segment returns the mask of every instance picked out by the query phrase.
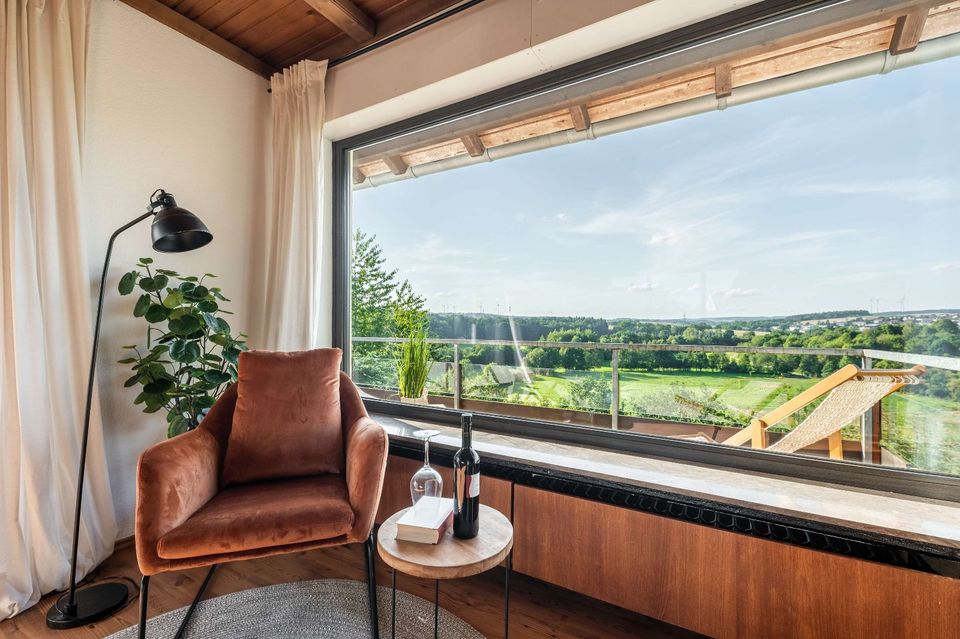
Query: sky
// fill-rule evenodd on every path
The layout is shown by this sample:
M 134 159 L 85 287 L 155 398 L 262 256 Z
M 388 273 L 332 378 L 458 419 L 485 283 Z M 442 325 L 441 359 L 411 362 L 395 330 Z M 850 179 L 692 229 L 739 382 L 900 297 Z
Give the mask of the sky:
M 353 192 L 354 227 L 376 236 L 390 267 L 397 268 L 434 311 L 652 319 L 783 315 L 845 309 L 960 308 L 960 57 L 761 101 L 605 137 Z

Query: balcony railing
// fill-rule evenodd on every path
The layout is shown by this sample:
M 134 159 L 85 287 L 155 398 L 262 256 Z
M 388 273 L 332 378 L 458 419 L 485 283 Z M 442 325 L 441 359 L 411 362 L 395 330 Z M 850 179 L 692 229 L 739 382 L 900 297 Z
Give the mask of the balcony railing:
M 960 358 L 946 357 L 871 349 L 841 348 L 762 347 L 738 345 L 717 345 L 581 342 L 556 342 L 513 340 L 430 339 L 428 344 L 452 347 L 452 361 L 441 362 L 452 370 L 452 385 L 445 397 L 452 398 L 453 408 L 462 408 L 464 401 L 464 374 L 465 364 L 462 360 L 462 351 L 467 347 L 485 346 L 512 349 L 516 368 L 523 370 L 524 376 L 535 370 L 527 366 L 523 350 L 532 348 L 596 350 L 609 351 L 610 385 L 609 428 L 620 429 L 625 416 L 621 409 L 621 354 L 628 351 L 680 353 L 684 354 L 711 353 L 784 356 L 813 356 L 853 360 L 865 369 L 872 368 L 875 362 L 882 361 L 908 365 L 923 365 L 930 369 L 941 369 L 947 371 L 960 371 Z M 860 419 L 860 452 L 864 461 L 869 461 L 873 451 L 879 450 L 879 434 L 871 410 Z M 403 339 L 391 337 L 354 337 L 352 341 L 358 344 L 399 344 Z M 600 412 L 595 409 L 585 411 L 606 420 L 606 411 Z M 476 398 L 465 398 L 472 402 Z

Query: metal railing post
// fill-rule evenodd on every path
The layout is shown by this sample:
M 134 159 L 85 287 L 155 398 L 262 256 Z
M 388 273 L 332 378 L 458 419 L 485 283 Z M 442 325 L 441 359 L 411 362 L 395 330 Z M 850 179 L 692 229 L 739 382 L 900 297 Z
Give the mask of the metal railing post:
M 453 344 L 453 371 L 454 375 L 453 380 L 454 408 L 458 410 L 461 406 L 462 376 L 460 358 L 460 351 L 459 344 Z
M 873 419 L 873 409 L 871 406 L 861 417 L 861 437 L 862 463 L 872 463 L 873 459 L 874 438 Z M 861 358 L 861 370 L 872 368 L 872 358 L 863 354 Z
M 619 408 L 620 400 L 619 373 L 619 350 L 613 349 L 611 352 L 612 390 L 611 413 L 611 424 L 613 430 L 619 430 Z

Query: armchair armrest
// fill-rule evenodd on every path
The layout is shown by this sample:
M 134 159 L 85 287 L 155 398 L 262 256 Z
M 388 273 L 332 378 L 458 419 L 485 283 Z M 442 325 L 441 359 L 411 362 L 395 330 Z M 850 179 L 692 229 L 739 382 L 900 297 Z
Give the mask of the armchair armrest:
M 389 449 L 386 430 L 368 416 L 355 386 L 348 376 L 341 374 L 341 407 L 344 426 L 346 477 L 350 504 L 356 518 L 350 536 L 355 541 L 363 541 L 368 537 L 373 526 L 381 495 Z
M 155 444 L 142 453 L 138 462 L 136 493 L 135 534 L 137 558 L 142 574 L 148 575 L 163 571 L 168 562 L 157 555 L 157 543 L 161 537 L 184 522 L 218 492 L 224 445 L 236 399 L 236 387 L 227 390 L 210 411 L 199 428 L 171 439 Z

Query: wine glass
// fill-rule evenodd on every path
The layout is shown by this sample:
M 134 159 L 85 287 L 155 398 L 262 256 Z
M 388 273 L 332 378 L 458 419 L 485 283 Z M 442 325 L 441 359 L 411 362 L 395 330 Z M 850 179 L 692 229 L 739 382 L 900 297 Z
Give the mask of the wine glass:
M 424 496 L 440 497 L 442 493 L 443 482 L 440 474 L 429 465 L 429 443 L 431 438 L 441 432 L 436 430 L 420 430 L 412 435 L 424 441 L 424 464 L 412 477 L 410 481 L 410 488 L 411 498 L 414 505 Z

